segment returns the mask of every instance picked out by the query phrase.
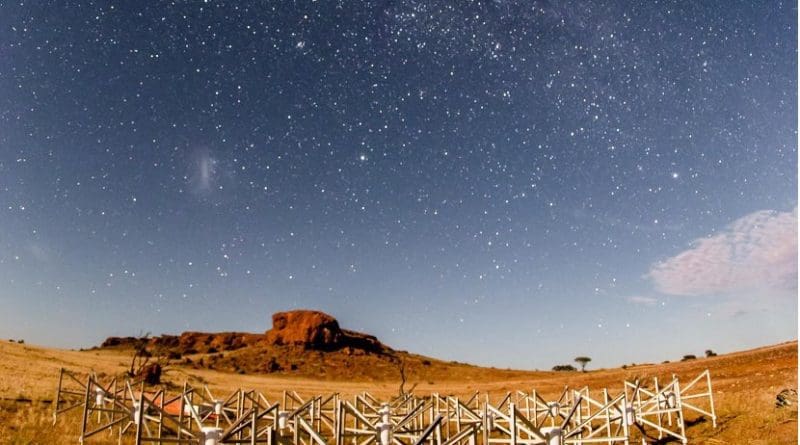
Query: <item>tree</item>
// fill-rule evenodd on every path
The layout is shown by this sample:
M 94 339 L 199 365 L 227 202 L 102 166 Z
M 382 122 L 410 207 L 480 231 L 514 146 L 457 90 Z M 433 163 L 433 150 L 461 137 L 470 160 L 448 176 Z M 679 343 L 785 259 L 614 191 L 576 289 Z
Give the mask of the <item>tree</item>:
M 399 387 L 399 396 L 403 396 L 409 394 L 413 392 L 417 385 L 417 383 L 413 384 L 407 393 L 404 388 L 407 380 L 406 369 L 407 371 L 405 358 L 397 357 L 393 360 L 399 372 L 401 381 Z
M 717 355 L 713 350 L 709 349 L 705 351 L 705 356 L 708 357 L 713 357 Z
M 581 365 L 581 371 L 585 373 L 585 366 L 591 361 L 590 357 L 583 356 L 579 356 L 573 360 Z
M 141 377 L 147 384 L 154 385 L 161 383 L 161 376 L 170 361 L 168 353 L 165 348 L 158 346 L 155 347 L 155 352 L 152 352 L 147 348 L 150 343 L 149 332 L 135 339 L 133 344 L 134 352 L 127 375 L 132 378 L 137 377 Z

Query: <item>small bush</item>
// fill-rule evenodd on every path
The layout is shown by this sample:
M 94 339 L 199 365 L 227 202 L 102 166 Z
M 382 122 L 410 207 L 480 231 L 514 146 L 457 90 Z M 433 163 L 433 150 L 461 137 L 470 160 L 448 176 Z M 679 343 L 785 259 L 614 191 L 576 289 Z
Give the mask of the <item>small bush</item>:
M 275 372 L 280 371 L 283 369 L 282 368 L 275 358 L 276 357 L 271 357 L 269 361 L 267 362 L 266 367 L 267 372 Z
M 692 354 L 686 354 L 688 355 L 684 355 L 681 361 L 687 361 L 696 359 L 696 356 Z
M 557 365 L 552 368 L 553 371 L 576 371 L 576 368 L 571 365 L 567 364 L 565 365 Z
M 431 365 L 431 361 L 426 359 L 421 361 L 422 365 L 426 366 L 430 366 Z

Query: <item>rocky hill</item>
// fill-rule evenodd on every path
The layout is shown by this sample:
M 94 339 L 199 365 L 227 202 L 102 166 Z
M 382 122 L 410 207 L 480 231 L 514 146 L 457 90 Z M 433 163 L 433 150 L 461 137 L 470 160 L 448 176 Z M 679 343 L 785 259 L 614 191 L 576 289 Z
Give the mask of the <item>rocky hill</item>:
M 272 328 L 262 334 L 235 332 L 212 333 L 186 332 L 179 335 L 165 335 L 143 339 L 132 337 L 109 337 L 99 348 L 132 349 L 142 344 L 150 354 L 171 358 L 172 362 L 191 367 L 213 369 L 243 374 L 262 373 L 278 373 L 329 379 L 355 378 L 380 379 L 399 373 L 402 366 L 425 367 L 436 367 L 444 363 L 434 359 L 395 350 L 383 344 L 374 336 L 353 331 L 342 329 L 335 318 L 322 312 L 309 310 L 286 311 L 272 314 Z

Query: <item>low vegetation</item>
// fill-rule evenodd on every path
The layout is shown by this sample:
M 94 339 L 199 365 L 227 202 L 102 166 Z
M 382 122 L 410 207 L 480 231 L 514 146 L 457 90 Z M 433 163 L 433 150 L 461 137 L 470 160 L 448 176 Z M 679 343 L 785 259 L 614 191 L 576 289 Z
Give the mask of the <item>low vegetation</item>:
M 574 371 L 578 370 L 573 366 L 568 364 L 564 365 L 557 365 L 552 368 L 553 371 L 561 372 L 566 371 Z

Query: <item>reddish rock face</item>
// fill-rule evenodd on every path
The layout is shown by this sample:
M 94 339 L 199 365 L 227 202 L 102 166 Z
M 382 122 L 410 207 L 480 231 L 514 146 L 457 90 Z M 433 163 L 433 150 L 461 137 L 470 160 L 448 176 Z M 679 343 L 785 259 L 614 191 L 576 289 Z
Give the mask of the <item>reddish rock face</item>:
M 184 332 L 180 336 L 170 335 L 164 335 L 157 337 L 145 338 L 149 349 L 156 352 L 165 352 L 164 349 L 182 354 L 187 354 L 230 351 L 240 349 L 262 341 L 264 336 L 259 334 L 228 332 L 218 333 Z M 141 343 L 142 339 L 131 337 L 109 337 L 102 343 L 101 347 L 122 347 L 131 348 Z
M 268 343 L 275 345 L 300 345 L 309 349 L 332 349 L 339 346 L 343 339 L 343 333 L 336 319 L 329 315 L 319 311 L 303 310 L 280 312 L 273 314 L 272 319 L 273 328 L 266 332 L 266 339 Z
M 272 317 L 272 328 L 264 334 L 233 332 L 207 333 L 201 332 L 185 332 L 179 335 L 166 335 L 141 339 L 132 337 L 110 337 L 103 343 L 103 347 L 124 348 L 138 348 L 145 340 L 149 351 L 177 360 L 186 355 L 201 354 L 211 354 L 206 363 L 231 371 L 252 373 L 296 372 L 305 375 L 317 375 L 321 372 L 327 375 L 354 375 L 351 366 L 355 369 L 369 368 L 372 372 L 385 373 L 387 369 L 394 369 L 394 351 L 380 342 L 376 337 L 340 328 L 338 321 L 331 316 L 322 312 L 310 310 L 300 310 L 275 313 Z M 156 381 L 160 378 L 159 369 L 146 369 L 149 381 Z M 182 362 L 197 367 L 205 366 L 203 360 L 191 361 Z M 375 366 L 382 367 L 380 372 L 372 370 Z

